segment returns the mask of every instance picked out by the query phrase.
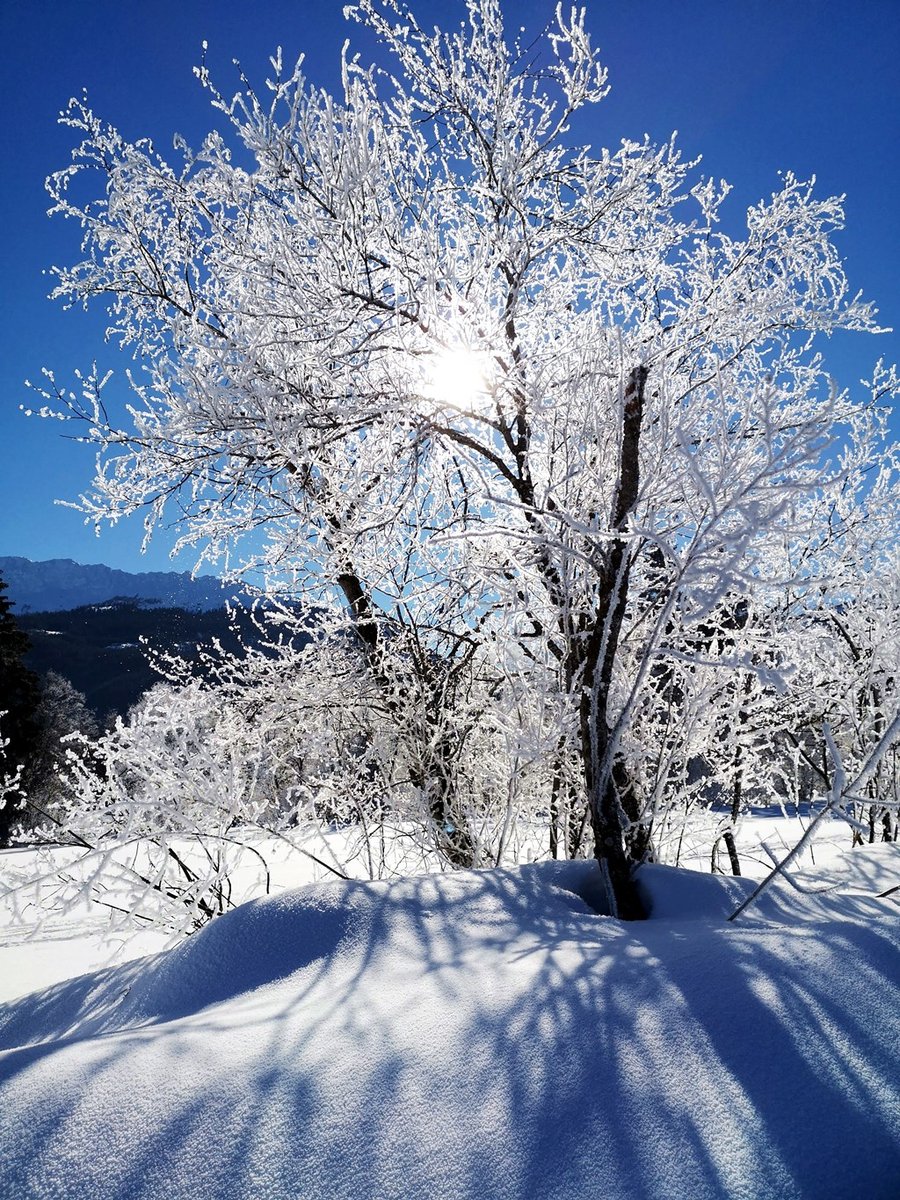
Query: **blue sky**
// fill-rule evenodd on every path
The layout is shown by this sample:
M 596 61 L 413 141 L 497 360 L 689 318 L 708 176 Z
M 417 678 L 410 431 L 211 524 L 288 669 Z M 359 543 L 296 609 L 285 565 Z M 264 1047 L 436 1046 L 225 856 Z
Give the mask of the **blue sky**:
M 97 538 L 78 513 L 54 505 L 55 498 L 72 499 L 90 483 L 92 453 L 60 436 L 60 426 L 23 417 L 18 406 L 33 401 L 23 382 L 50 366 L 62 382 L 96 358 L 120 371 L 128 364 L 103 344 L 103 312 L 67 312 L 47 300 L 46 267 L 78 258 L 78 231 L 71 222 L 47 219 L 43 179 L 68 161 L 73 139 L 55 120 L 69 96 L 87 88 L 92 107 L 129 137 L 150 136 L 165 148 L 176 130 L 195 144 L 210 127 L 206 98 L 191 73 L 206 38 L 208 65 L 225 90 L 234 83 L 234 57 L 254 80 L 263 79 L 269 54 L 281 44 L 288 60 L 305 50 L 310 79 L 335 91 L 340 47 L 348 33 L 368 60 L 375 50 L 342 16 L 343 0 L 0 0 L 0 82 L 5 120 L 0 135 L 3 320 L 0 326 L 0 553 L 104 563 L 129 570 L 190 569 L 192 559 L 169 560 L 170 539 L 160 535 L 142 557 L 140 522 L 125 523 Z M 779 169 L 817 175 L 820 194 L 846 193 L 847 229 L 839 241 L 852 285 L 878 304 L 882 323 L 900 330 L 900 239 L 897 232 L 900 152 L 900 4 L 895 0 L 741 0 L 633 0 L 629 3 L 595 0 L 587 6 L 593 38 L 610 70 L 612 93 L 578 128 L 579 136 L 599 147 L 647 133 L 661 141 L 677 128 L 684 152 L 703 155 L 702 170 L 736 185 L 729 209 L 738 218 L 746 206 L 776 189 Z M 854 384 L 878 357 L 900 359 L 900 337 L 895 333 L 877 339 L 839 335 L 828 349 L 829 364 L 841 384 Z M 552 13 L 553 0 L 521 0 L 505 4 L 509 24 L 538 30 Z M 428 0 L 416 9 L 429 24 L 456 21 L 461 4 Z

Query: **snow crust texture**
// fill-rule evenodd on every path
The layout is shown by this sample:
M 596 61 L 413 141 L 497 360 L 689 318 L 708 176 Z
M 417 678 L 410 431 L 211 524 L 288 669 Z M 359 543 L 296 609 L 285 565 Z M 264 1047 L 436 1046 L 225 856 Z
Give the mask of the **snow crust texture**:
M 723 919 L 751 884 L 653 866 L 640 877 L 652 919 L 628 926 L 597 912 L 597 880 L 591 864 L 552 863 L 507 870 L 426 876 L 392 884 L 321 884 L 244 906 L 173 950 L 73 980 L 0 1007 L 0 1197 L 93 1200 L 281 1200 L 345 1198 L 626 1199 L 892 1198 L 900 1194 L 900 1053 L 896 1031 L 900 930 L 894 900 L 877 896 L 900 880 L 900 850 L 890 846 L 854 852 L 815 895 L 780 890 L 732 925 Z

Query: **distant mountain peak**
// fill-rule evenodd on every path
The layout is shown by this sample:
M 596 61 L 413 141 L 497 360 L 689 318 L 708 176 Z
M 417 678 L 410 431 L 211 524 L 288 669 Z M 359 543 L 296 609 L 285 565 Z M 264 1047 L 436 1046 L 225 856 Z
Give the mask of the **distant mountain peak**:
M 19 556 L 0 556 L 0 575 L 8 585 L 8 598 L 16 605 L 14 613 L 64 611 L 88 605 L 126 602 L 206 611 L 222 607 L 230 598 L 245 598 L 246 594 L 234 586 L 225 586 L 214 576 L 192 577 L 188 572 L 127 572 L 100 564 L 81 564 L 69 559 L 32 560 Z

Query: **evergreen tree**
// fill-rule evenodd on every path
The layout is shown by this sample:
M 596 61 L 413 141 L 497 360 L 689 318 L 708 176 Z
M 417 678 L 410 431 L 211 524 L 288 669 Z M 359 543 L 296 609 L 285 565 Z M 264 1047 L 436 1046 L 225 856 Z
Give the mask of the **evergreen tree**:
M 38 736 L 37 708 L 40 700 L 40 690 L 37 676 L 25 666 L 24 657 L 29 647 L 28 638 L 18 626 L 11 611 L 12 604 L 4 594 L 8 585 L 0 578 L 0 710 L 6 714 L 2 719 L 2 730 L 6 745 L 0 745 L 0 777 L 14 774 L 19 766 L 26 766 L 34 754 Z M 8 845 L 12 831 L 21 819 L 25 799 L 8 797 L 0 812 L 0 847 Z

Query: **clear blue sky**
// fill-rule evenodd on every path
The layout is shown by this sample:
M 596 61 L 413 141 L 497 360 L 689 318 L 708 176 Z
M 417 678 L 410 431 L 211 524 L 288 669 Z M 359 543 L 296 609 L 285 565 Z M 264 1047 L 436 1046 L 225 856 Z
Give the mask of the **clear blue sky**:
M 73 140 L 55 119 L 69 97 L 87 87 L 93 108 L 131 138 L 148 135 L 165 148 L 176 130 L 196 144 L 209 127 L 207 101 L 192 73 L 203 38 L 209 42 L 208 63 L 224 90 L 235 82 L 231 59 L 237 57 L 251 78 L 263 79 L 269 55 L 279 43 L 290 60 L 304 49 L 310 78 L 336 90 L 340 46 L 349 32 L 368 60 L 373 50 L 343 18 L 339 0 L 0 0 L 2 207 L 3 320 L 0 347 L 0 554 L 71 558 L 134 570 L 190 568 L 192 561 L 170 562 L 164 535 L 141 557 L 138 521 L 96 537 L 78 514 L 53 505 L 55 498 L 73 498 L 89 484 L 93 454 L 61 437 L 60 426 L 23 417 L 18 406 L 33 400 L 22 384 L 49 366 L 63 382 L 96 359 L 123 368 L 102 341 L 103 313 L 66 312 L 46 299 L 45 267 L 77 258 L 79 233 L 71 222 L 47 219 L 43 178 L 66 163 Z M 734 183 L 733 214 L 777 188 L 778 170 L 818 175 L 820 194 L 846 193 L 848 227 L 840 241 L 852 285 L 878 304 L 883 323 L 900 330 L 900 67 L 900 3 L 896 0 L 592 0 L 588 5 L 590 28 L 609 68 L 613 91 L 577 131 L 586 141 L 615 146 L 623 136 L 664 139 L 676 128 L 685 153 L 703 155 L 703 171 Z M 878 356 L 900 359 L 900 337 L 896 333 L 879 338 L 835 337 L 828 356 L 832 371 L 846 385 L 860 379 Z M 519 0 L 505 5 L 510 25 L 540 29 L 552 12 L 555 0 Z M 457 0 L 427 1 L 417 8 L 430 23 L 449 23 L 462 14 Z

